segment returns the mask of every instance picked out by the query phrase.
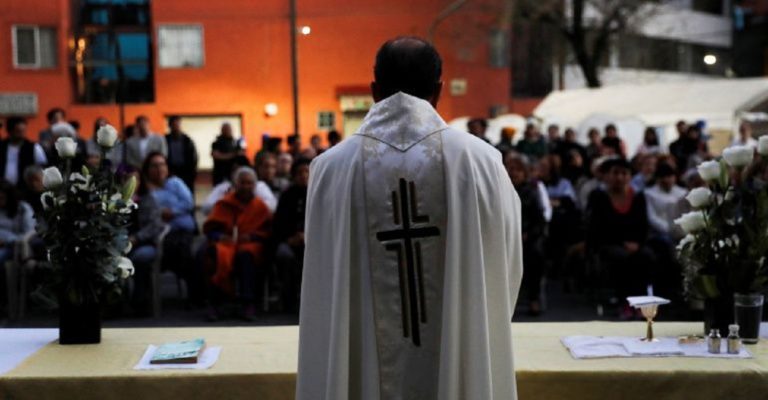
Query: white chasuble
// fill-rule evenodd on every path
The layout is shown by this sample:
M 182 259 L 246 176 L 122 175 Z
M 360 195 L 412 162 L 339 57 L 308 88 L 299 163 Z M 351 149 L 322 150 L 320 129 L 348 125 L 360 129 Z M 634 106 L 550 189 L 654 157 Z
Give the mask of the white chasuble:
M 468 134 L 449 128 L 428 102 L 400 92 L 374 105 L 356 134 L 312 161 L 308 194 L 305 255 L 300 318 L 300 346 L 297 391 L 298 400 L 468 400 L 472 399 L 505 400 L 516 398 L 510 323 L 522 274 L 519 202 L 496 149 Z

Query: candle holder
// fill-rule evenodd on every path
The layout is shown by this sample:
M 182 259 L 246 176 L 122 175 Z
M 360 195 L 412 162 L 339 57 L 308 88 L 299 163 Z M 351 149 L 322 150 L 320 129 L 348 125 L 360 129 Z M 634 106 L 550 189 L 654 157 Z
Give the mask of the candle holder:
M 639 307 L 643 316 L 647 319 L 647 328 L 646 337 L 639 340 L 649 342 L 658 342 L 659 340 L 654 337 L 653 327 L 654 319 L 658 313 L 658 304 L 647 304 Z

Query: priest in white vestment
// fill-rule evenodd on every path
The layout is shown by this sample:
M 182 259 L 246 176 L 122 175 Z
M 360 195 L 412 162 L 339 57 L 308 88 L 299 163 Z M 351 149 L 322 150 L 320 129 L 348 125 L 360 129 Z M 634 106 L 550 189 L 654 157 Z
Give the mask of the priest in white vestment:
M 377 53 L 373 94 L 376 101 L 357 133 L 317 158 L 311 165 L 306 224 L 306 246 L 300 320 L 300 342 L 297 400 L 508 400 L 517 398 L 513 363 L 511 321 L 522 277 L 522 253 L 519 200 L 502 163 L 499 151 L 472 135 L 448 127 L 435 110 L 441 87 L 441 58 L 430 44 L 418 38 L 397 38 L 386 43 Z

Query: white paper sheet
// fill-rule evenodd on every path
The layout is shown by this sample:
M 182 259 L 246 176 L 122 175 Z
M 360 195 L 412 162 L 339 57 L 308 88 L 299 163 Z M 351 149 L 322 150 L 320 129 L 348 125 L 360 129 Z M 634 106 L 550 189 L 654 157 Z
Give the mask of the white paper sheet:
M 624 346 L 630 354 L 632 356 L 677 356 L 684 355 L 684 351 L 679 344 L 676 338 L 658 338 L 658 341 L 648 342 L 642 341 L 638 338 L 624 338 L 622 342 Z
M 726 358 L 741 359 L 753 357 L 743 345 L 740 354 L 727 354 L 727 340 L 721 340 L 721 354 L 710 354 L 705 341 L 689 344 L 679 344 L 677 338 L 667 337 L 660 338 L 658 342 L 649 343 L 640 341 L 638 337 L 611 337 L 589 336 L 570 336 L 560 339 L 574 359 L 617 358 L 644 357 L 681 357 Z
M 58 338 L 58 329 L 0 329 L 0 376 L 16 368 L 19 364 L 45 346 Z
M 670 300 L 663 298 L 655 296 L 635 296 L 633 297 L 627 297 L 627 301 L 631 307 L 640 307 L 646 305 L 654 305 L 652 304 L 662 305 L 669 304 Z
M 579 336 L 569 336 L 561 339 L 561 341 L 570 352 L 573 358 L 578 359 L 602 358 L 625 357 L 631 356 L 624 346 L 620 337 Z
M 134 366 L 133 370 L 152 370 L 175 369 L 207 369 L 212 367 L 217 361 L 221 351 L 221 347 L 206 347 L 196 363 L 192 364 L 150 364 L 151 359 L 158 346 L 153 345 L 149 345 L 139 362 Z

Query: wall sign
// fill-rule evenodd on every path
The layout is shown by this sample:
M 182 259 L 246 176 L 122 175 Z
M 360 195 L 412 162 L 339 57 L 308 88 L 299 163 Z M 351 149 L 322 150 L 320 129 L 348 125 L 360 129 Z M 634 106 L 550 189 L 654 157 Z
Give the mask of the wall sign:
M 15 115 L 34 115 L 38 113 L 38 97 L 36 93 L 0 93 L 0 115 L 6 116 Z

